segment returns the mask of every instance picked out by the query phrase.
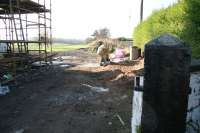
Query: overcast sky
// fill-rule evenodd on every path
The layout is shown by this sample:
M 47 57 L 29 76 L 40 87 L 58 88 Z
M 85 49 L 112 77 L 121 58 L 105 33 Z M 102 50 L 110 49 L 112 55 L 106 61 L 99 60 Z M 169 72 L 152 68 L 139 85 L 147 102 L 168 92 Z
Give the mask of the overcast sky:
M 84 39 L 90 36 L 96 28 L 97 29 L 106 27 L 110 30 L 112 37 L 119 37 L 123 36 L 127 37 L 131 37 L 132 35 L 133 28 L 137 25 L 139 21 L 140 5 L 140 0 L 52 0 L 53 14 L 53 37 L 68 38 Z M 144 19 L 151 14 L 153 10 L 168 6 L 178 0 L 144 0 Z

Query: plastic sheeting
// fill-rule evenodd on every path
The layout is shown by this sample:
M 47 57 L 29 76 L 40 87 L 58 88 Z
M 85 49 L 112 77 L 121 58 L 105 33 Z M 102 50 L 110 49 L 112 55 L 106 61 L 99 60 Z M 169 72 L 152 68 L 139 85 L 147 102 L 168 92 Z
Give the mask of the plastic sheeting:
M 8 86 L 1 86 L 0 84 L 0 96 L 6 95 L 6 94 L 10 92 L 10 90 Z
M 115 58 L 124 58 L 125 56 L 125 54 L 124 49 L 118 48 L 117 48 L 115 52 Z

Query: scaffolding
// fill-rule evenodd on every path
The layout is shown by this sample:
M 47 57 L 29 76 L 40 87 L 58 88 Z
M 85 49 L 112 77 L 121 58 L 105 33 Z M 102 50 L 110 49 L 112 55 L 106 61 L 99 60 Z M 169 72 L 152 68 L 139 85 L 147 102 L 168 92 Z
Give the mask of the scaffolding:
M 9 55 L 23 55 L 29 57 L 32 55 L 36 56 L 41 59 L 39 60 L 43 60 L 47 61 L 48 57 L 48 55 L 52 53 L 52 27 L 51 18 L 52 14 L 51 9 L 51 0 L 1 0 L 0 3 L 0 45 L 6 45 L 6 49 L 5 51 L 1 51 L 1 53 L 5 53 Z

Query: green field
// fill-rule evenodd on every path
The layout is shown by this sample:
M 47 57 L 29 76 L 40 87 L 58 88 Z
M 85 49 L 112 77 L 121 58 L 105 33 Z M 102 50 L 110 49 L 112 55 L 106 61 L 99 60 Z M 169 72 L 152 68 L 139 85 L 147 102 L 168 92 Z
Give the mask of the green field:
M 59 52 L 70 51 L 82 48 L 88 48 L 88 45 L 86 44 L 53 44 L 52 47 L 53 52 Z M 37 50 L 38 49 L 38 45 L 36 44 L 29 44 L 29 50 Z M 47 51 L 51 51 L 50 45 L 48 48 L 47 46 Z M 44 49 L 44 47 L 40 48 L 43 49 Z

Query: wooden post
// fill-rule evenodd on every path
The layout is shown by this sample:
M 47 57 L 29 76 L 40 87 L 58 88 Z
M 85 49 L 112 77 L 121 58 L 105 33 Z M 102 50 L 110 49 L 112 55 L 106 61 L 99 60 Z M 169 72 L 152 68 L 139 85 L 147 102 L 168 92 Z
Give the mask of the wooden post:
M 130 47 L 129 45 L 130 55 L 130 60 L 133 60 L 133 49 L 132 44 Z
M 141 58 L 141 49 L 137 47 L 133 46 L 135 47 L 130 46 L 129 50 L 130 48 L 130 60 L 135 60 L 139 58 L 140 56 Z

